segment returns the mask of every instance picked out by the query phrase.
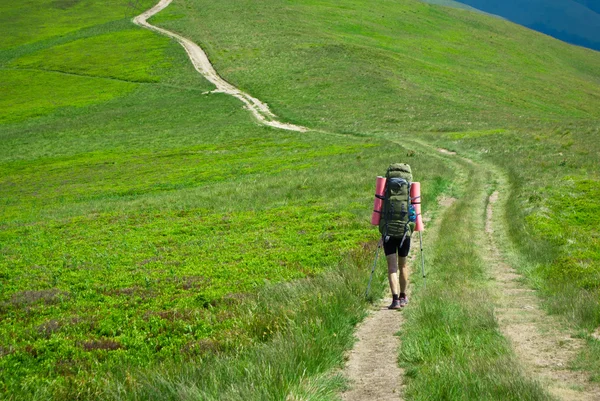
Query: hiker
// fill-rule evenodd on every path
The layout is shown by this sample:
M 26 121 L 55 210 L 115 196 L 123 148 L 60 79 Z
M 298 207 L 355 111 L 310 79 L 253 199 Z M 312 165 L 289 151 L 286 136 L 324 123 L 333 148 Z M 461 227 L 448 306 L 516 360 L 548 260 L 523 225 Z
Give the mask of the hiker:
M 410 192 L 410 186 L 412 182 L 412 173 L 409 165 L 401 163 L 390 164 L 386 174 L 386 181 L 385 194 L 379 229 L 382 236 L 380 244 L 383 246 L 388 266 L 388 279 L 393 299 L 389 309 L 401 309 L 409 303 L 406 294 L 408 280 L 406 261 L 410 248 L 410 239 L 414 226 L 414 217 L 416 217 L 411 205 Z

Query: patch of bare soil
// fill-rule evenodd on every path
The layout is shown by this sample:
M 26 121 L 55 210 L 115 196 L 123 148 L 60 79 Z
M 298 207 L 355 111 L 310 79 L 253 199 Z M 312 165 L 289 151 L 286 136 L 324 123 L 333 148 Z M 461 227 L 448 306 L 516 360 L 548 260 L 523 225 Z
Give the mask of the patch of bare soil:
M 511 341 L 516 353 L 524 367 L 543 383 L 556 398 L 567 401 L 600 401 L 600 390 L 591 384 L 586 374 L 568 369 L 570 363 L 584 344 L 582 340 L 573 338 L 565 331 L 561 330 L 561 323 L 557 317 L 547 315 L 541 308 L 539 301 L 533 290 L 528 289 L 518 281 L 522 277 L 510 266 L 503 261 L 493 235 L 493 226 L 492 222 L 493 206 L 498 199 L 498 192 L 494 192 L 489 198 L 485 230 L 488 236 L 489 250 L 488 262 L 498 287 L 496 312 L 500 327 L 504 335 Z
M 438 204 L 443 207 L 448 207 L 452 205 L 457 199 L 453 197 L 452 197 L 443 196 L 438 199 Z
M 446 149 L 442 148 L 438 148 L 437 150 L 441 153 L 449 155 L 456 155 L 457 153 L 453 151 L 450 151 Z
M 400 339 L 396 334 L 401 328 L 403 321 L 403 312 L 395 310 L 388 310 L 387 306 L 391 303 L 391 299 L 384 299 L 378 308 L 372 312 L 359 326 L 355 336 L 359 339 L 350 354 L 344 373 L 350 381 L 351 388 L 342 394 L 342 399 L 346 401 L 396 401 L 401 400 L 403 371 L 398 365 L 398 349 L 400 345 Z

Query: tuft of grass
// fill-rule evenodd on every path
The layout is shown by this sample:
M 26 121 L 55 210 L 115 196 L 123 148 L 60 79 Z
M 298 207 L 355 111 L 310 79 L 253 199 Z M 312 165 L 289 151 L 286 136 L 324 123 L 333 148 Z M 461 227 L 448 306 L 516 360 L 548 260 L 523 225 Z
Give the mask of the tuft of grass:
M 579 354 L 578 359 L 574 362 L 572 367 L 575 369 L 579 369 L 591 371 L 592 373 L 590 380 L 596 383 L 600 383 L 600 374 L 597 368 L 600 363 L 600 341 L 597 337 L 593 338 L 590 336 L 586 336 L 588 346 L 585 352 Z

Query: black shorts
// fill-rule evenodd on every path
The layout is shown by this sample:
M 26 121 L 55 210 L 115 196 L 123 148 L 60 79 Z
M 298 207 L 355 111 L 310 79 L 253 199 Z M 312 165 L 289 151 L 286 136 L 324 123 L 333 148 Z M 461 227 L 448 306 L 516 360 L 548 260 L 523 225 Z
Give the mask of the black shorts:
M 384 251 L 386 256 L 395 254 L 397 250 L 400 257 L 405 257 L 408 255 L 410 248 L 410 237 L 406 237 L 403 242 L 401 248 L 400 245 L 402 241 L 402 238 L 390 237 L 386 243 L 385 238 L 383 243 Z

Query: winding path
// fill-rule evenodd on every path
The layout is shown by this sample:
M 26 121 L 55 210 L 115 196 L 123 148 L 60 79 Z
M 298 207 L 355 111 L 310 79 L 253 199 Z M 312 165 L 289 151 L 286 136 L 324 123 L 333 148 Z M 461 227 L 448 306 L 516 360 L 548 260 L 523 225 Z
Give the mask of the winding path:
M 158 4 L 133 19 L 133 23 L 137 25 L 151 30 L 176 40 L 183 46 L 196 70 L 206 78 L 210 82 L 215 85 L 216 89 L 213 93 L 217 92 L 231 95 L 242 101 L 260 123 L 275 128 L 300 132 L 307 132 L 307 128 L 297 125 L 287 123 L 283 123 L 277 120 L 277 116 L 271 112 L 267 104 L 240 90 L 219 76 L 213 67 L 204 51 L 196 44 L 190 40 L 182 36 L 167 30 L 150 24 L 147 20 L 167 7 L 173 0 L 161 0 Z

